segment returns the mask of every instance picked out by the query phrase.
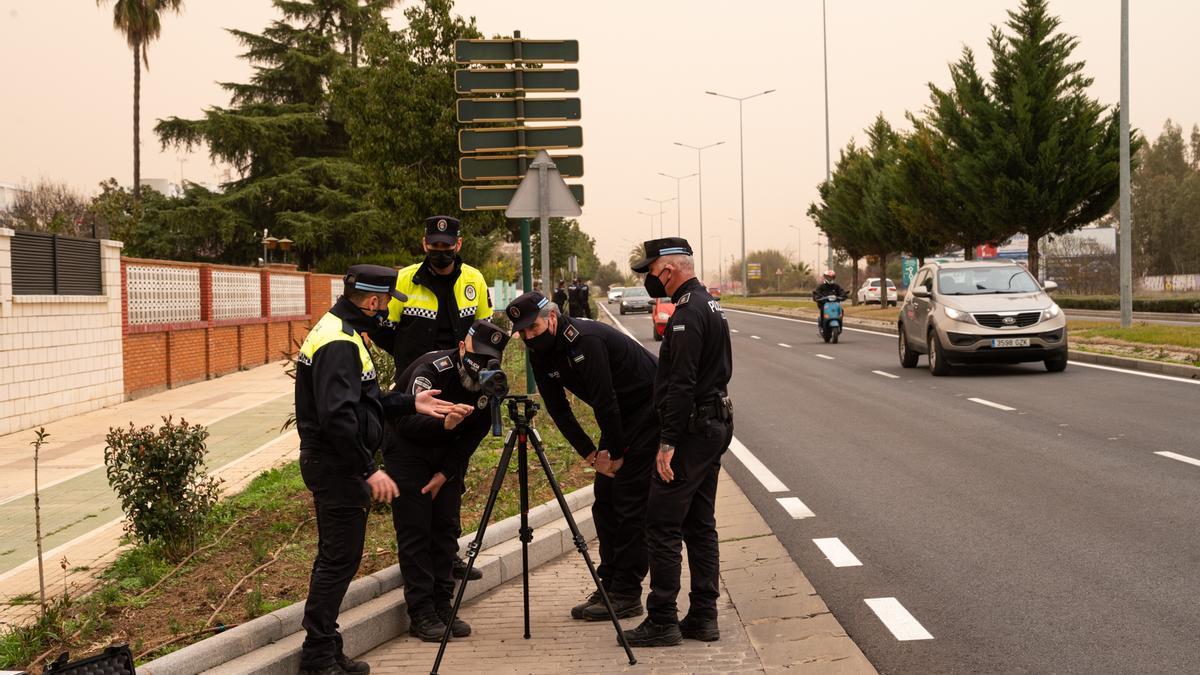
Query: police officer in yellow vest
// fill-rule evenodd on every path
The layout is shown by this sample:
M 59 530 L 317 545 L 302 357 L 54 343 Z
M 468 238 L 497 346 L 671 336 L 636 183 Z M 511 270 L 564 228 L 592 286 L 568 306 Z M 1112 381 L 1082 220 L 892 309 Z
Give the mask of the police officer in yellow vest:
M 382 442 L 384 419 L 420 413 L 441 419 L 455 407 L 434 397 L 440 392 L 380 394 L 374 364 L 360 334 L 376 325 L 375 314 L 385 311 L 389 299 L 404 301 L 406 296 L 395 289 L 396 271 L 375 265 L 354 265 L 345 276 L 343 295 L 309 332 L 297 356 L 295 383 L 296 422 L 300 440 L 300 466 L 305 485 L 313 494 L 319 541 L 302 622 L 307 634 L 301 652 L 301 672 L 328 675 L 370 672 L 368 664 L 349 660 L 344 654 L 337 623 L 338 609 L 360 563 L 371 499 L 390 502 L 399 492 L 389 475 L 376 467 L 374 457 Z
M 376 344 L 394 356 L 396 373 L 403 373 L 412 362 L 428 352 L 456 348 L 465 338 L 474 321 L 490 319 L 493 309 L 485 280 L 479 270 L 462 262 L 458 254 L 462 246 L 459 220 L 449 216 L 433 216 L 426 219 L 423 246 L 427 256 L 424 261 L 399 270 L 395 287 L 407 300 L 392 299 L 388 306 L 387 318 L 368 334 Z M 454 567 L 455 578 L 461 578 L 466 572 L 466 564 L 456 556 Z M 472 580 L 481 578 L 480 570 L 472 570 Z

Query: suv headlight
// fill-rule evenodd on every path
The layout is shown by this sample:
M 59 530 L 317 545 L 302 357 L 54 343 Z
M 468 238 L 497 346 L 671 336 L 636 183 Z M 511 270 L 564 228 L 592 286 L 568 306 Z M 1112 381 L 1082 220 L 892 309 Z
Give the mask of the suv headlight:
M 1048 308 L 1043 311 L 1043 315 L 1042 319 L 1045 320 L 1056 318 L 1060 315 L 1061 311 L 1060 307 L 1056 303 L 1052 303 Z
M 947 317 L 953 320 L 974 325 L 975 322 L 969 313 L 947 306 L 943 306 L 943 310 Z

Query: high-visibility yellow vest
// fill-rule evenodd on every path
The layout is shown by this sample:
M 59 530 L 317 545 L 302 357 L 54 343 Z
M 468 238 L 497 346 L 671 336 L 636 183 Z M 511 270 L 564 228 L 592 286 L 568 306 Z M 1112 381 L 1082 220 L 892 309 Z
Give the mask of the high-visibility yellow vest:
M 322 347 L 333 342 L 341 340 L 349 341 L 357 345 L 362 368 L 362 381 L 375 380 L 377 375 L 371 356 L 361 336 L 352 329 L 340 318 L 331 313 L 326 313 L 308 333 L 299 351 L 297 358 L 298 363 L 308 366 L 312 366 L 312 360 L 318 350 Z
M 440 310 L 437 298 L 433 290 L 414 281 L 414 277 L 423 264 L 417 263 L 399 270 L 396 287 L 409 298 L 405 303 L 393 298 L 389 303 L 388 319 L 397 324 L 403 315 L 435 320 Z M 487 286 L 481 271 L 469 265 L 462 263 L 459 276 L 453 288 L 456 305 L 457 318 L 488 319 L 493 312 Z

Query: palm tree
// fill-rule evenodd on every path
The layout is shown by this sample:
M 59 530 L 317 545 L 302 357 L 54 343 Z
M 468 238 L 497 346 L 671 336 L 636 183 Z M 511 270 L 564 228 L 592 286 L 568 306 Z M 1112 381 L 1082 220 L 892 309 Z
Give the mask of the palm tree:
M 182 5 L 182 0 L 113 0 L 113 28 L 124 34 L 133 54 L 134 77 L 133 98 L 133 136 L 134 162 L 133 195 L 135 211 L 140 203 L 140 100 L 141 70 L 143 63 L 149 69 L 147 48 L 151 42 L 158 38 L 161 32 L 161 14 L 167 10 L 179 12 Z M 97 5 L 102 6 L 111 0 L 97 0 Z

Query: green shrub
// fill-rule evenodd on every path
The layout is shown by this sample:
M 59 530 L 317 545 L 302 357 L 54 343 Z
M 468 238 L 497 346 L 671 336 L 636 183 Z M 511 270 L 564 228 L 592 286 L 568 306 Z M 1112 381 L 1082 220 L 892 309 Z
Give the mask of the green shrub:
M 1164 297 L 1162 298 L 1133 298 L 1133 311 L 1146 312 L 1175 313 L 1200 313 L 1200 297 Z M 1120 307 L 1120 301 L 1119 296 L 1056 296 L 1055 300 L 1062 308 L 1069 309 L 1100 310 L 1117 311 Z
M 189 427 L 184 419 L 175 424 L 170 417 L 164 417 L 162 426 L 156 430 L 150 425 L 143 427 L 111 428 L 106 438 L 105 462 L 109 484 L 117 494 L 127 517 L 126 530 L 134 539 L 143 543 L 159 542 L 168 558 L 177 562 L 192 551 L 218 499 L 220 481 L 207 476 L 204 464 L 206 429 L 199 425 Z

